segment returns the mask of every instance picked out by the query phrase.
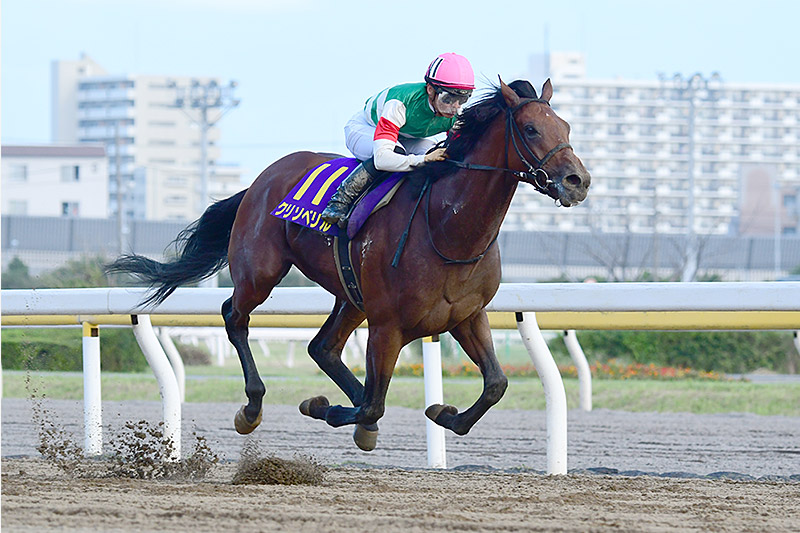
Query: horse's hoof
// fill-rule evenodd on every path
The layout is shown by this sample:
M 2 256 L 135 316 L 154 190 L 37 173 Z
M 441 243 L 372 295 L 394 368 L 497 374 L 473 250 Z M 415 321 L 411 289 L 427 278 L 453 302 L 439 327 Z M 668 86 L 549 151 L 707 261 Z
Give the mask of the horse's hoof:
M 433 404 L 426 409 L 425 414 L 429 419 L 444 427 L 449 427 L 443 424 L 444 420 L 441 418 L 445 418 L 449 415 L 451 418 L 459 413 L 456 407 L 450 405 L 440 404 Z
M 299 410 L 303 415 L 318 419 L 325 419 L 325 413 L 330 406 L 329 401 L 325 396 L 317 396 L 303 401 L 299 406 Z
M 377 425 L 370 426 L 375 428 L 374 430 L 370 430 L 359 424 L 356 424 L 353 435 L 353 439 L 356 445 L 363 451 L 372 451 L 375 449 L 377 441 L 378 433 Z
M 250 433 L 258 427 L 262 420 L 263 410 L 263 406 L 254 422 L 249 422 L 246 417 L 244 412 L 245 406 L 243 405 L 237 412 L 234 418 L 234 423 L 236 431 L 240 434 L 245 435 Z

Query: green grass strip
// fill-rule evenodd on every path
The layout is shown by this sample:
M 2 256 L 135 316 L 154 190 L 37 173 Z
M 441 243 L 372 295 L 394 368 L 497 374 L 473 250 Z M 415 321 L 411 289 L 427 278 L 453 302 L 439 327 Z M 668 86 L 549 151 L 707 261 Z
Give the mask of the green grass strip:
M 779 383 L 759 384 L 735 381 L 725 382 L 690 380 L 662 381 L 634 380 L 593 380 L 593 407 L 637 412 L 744 413 L 771 415 L 800 416 L 800 383 Z M 326 376 L 263 377 L 268 390 L 264 403 L 296 405 L 307 398 L 321 394 L 326 395 L 332 403 L 347 404 L 347 399 Z M 188 376 L 186 384 L 186 402 L 246 402 L 243 379 L 236 376 Z M 160 401 L 157 382 L 152 375 L 103 373 L 102 378 L 102 399 L 110 401 L 143 400 Z M 80 373 L 57 373 L 41 372 L 31 374 L 31 382 L 38 392 L 49 398 L 81 400 L 83 396 L 83 381 Z M 516 378 L 510 380 L 508 391 L 496 408 L 511 409 L 544 410 L 545 404 L 542 386 L 538 379 Z M 422 378 L 398 377 L 392 381 L 387 398 L 387 405 L 424 409 L 424 387 Z M 481 392 L 482 382 L 479 378 L 444 378 L 444 400 L 462 410 L 472 404 Z M 26 373 L 5 371 L 3 375 L 3 398 L 23 398 L 31 396 L 26 389 Z M 570 410 L 578 407 L 578 381 L 565 378 L 564 383 Z

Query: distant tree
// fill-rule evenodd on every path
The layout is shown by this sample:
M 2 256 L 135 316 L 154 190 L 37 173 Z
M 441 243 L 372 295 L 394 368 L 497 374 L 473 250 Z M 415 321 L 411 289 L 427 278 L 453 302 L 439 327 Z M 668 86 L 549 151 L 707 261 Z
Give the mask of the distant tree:
M 34 283 L 29 273 L 28 266 L 16 255 L 8 265 L 5 271 L 2 272 L 2 289 L 11 289 L 32 288 Z
M 71 288 L 94 287 L 105 287 L 113 284 L 104 270 L 105 260 L 102 256 L 84 256 L 78 259 L 69 260 L 65 265 L 42 274 L 36 281 L 36 287 L 41 288 Z
M 53 270 L 47 271 L 37 276 L 31 276 L 27 265 L 16 256 L 2 273 L 2 289 L 27 288 L 70 288 L 103 287 L 119 285 L 117 277 L 110 277 L 104 272 L 105 259 L 101 256 L 85 256 L 78 259 L 69 260 L 66 264 Z

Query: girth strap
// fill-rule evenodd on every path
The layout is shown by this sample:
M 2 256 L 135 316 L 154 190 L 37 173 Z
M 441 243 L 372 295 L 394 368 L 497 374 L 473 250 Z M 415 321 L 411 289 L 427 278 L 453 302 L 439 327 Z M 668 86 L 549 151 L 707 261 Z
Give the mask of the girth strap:
M 350 253 L 350 240 L 347 235 L 347 231 L 340 231 L 339 235 L 334 238 L 334 257 L 338 274 L 348 300 L 360 311 L 364 312 L 363 298 L 358 281 L 353 268 Z

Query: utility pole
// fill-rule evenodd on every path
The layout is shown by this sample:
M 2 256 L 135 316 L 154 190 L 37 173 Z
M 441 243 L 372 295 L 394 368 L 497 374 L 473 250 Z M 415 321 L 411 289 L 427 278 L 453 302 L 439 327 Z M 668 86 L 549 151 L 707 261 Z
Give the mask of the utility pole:
M 658 273 L 660 265 L 659 249 L 658 216 L 659 203 L 658 190 L 658 184 L 655 182 L 653 189 L 653 272 L 652 281 L 656 282 L 659 281 L 659 277 Z
M 208 155 L 208 132 L 227 112 L 239 105 L 240 101 L 234 97 L 233 93 L 238 83 L 232 80 L 226 85 L 221 85 L 215 80 L 203 82 L 197 79 L 191 79 L 188 86 L 180 86 L 174 82 L 169 83 L 176 93 L 174 106 L 181 109 L 200 129 L 200 189 L 197 199 L 196 209 L 198 216 L 204 212 L 210 201 L 209 188 Z M 205 287 L 214 287 L 219 286 L 217 276 L 212 276 L 199 284 Z M 210 116 L 210 111 L 218 111 L 214 117 Z
M 688 161 L 687 165 L 688 181 L 687 220 L 687 232 L 688 238 L 686 263 L 680 280 L 686 282 L 694 280 L 698 267 L 698 255 L 697 236 L 695 230 L 695 191 L 695 123 L 696 119 L 695 98 L 697 88 L 696 83 L 703 79 L 696 73 L 688 82 L 686 88 L 689 104 L 688 133 Z
M 121 171 L 120 140 L 120 130 L 119 120 L 115 120 L 115 140 L 114 144 L 115 154 L 115 176 L 116 180 L 117 220 L 118 251 L 121 256 L 124 252 L 124 224 L 123 187 Z
M 696 73 L 686 80 L 681 74 L 674 74 L 672 81 L 677 98 L 688 102 L 688 138 L 687 183 L 688 187 L 687 196 L 687 231 L 686 256 L 681 281 L 693 281 L 698 269 L 699 249 L 698 238 L 695 228 L 695 153 L 696 123 L 697 113 L 696 102 L 698 98 L 703 101 L 713 100 L 708 98 L 709 81 L 718 82 L 720 78 L 718 73 L 712 73 L 711 79 L 703 77 L 700 73 Z
M 774 275 L 776 280 L 780 278 L 781 274 L 781 243 L 782 223 L 781 219 L 782 211 L 782 207 L 780 186 L 776 175 L 772 185 L 772 196 L 774 207 L 773 227 L 774 247 Z
M 210 201 L 209 192 L 208 153 L 208 132 L 227 112 L 239 105 L 240 101 L 234 97 L 233 93 L 238 84 L 234 81 L 230 81 L 227 85 L 220 85 L 215 79 L 204 83 L 197 79 L 191 79 L 188 86 L 180 86 L 174 82 L 170 82 L 170 87 L 174 89 L 176 93 L 174 106 L 183 110 L 186 114 L 200 129 L 200 189 L 197 202 L 197 213 L 203 213 Z M 211 116 L 211 111 L 218 111 L 215 116 Z

